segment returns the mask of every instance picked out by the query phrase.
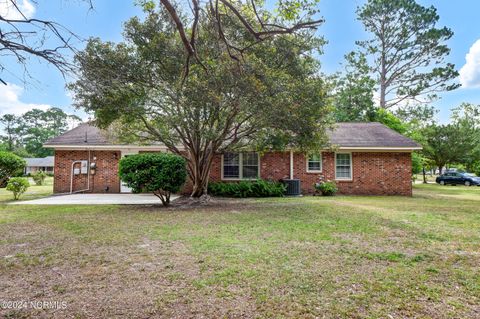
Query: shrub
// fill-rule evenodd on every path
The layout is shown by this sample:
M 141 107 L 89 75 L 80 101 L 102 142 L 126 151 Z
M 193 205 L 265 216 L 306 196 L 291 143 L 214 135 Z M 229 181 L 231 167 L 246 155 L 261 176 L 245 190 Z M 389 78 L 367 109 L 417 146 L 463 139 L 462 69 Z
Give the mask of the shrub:
M 13 192 L 14 198 L 14 200 L 18 200 L 21 195 L 27 190 L 30 185 L 27 179 L 26 178 L 18 177 L 14 177 L 9 179 L 6 189 L 9 191 Z
M 170 202 L 170 195 L 179 191 L 186 180 L 187 175 L 186 168 L 186 161 L 181 157 L 173 154 L 163 153 L 145 153 L 129 156 L 121 159 L 119 165 L 119 173 L 121 180 L 125 182 L 127 186 L 132 188 L 133 192 L 153 192 L 162 201 L 163 205 L 168 206 Z
M 47 175 L 45 172 L 41 171 L 37 171 L 31 175 L 36 185 L 39 186 L 44 185 L 45 180 L 47 176 Z
M 335 182 L 331 181 L 326 181 L 324 182 L 323 182 L 315 184 L 315 189 L 320 192 L 324 196 L 333 196 L 338 190 L 338 189 Z
M 9 178 L 18 174 L 22 174 L 26 164 L 25 160 L 14 154 L 9 152 L 0 151 L 0 185 L 5 185 Z
M 254 181 L 226 182 L 215 182 L 209 183 L 208 189 L 209 193 L 215 196 L 234 197 L 238 197 L 242 198 L 249 197 L 280 197 L 284 195 L 286 188 L 284 184 L 279 182 L 267 181 L 259 179 Z

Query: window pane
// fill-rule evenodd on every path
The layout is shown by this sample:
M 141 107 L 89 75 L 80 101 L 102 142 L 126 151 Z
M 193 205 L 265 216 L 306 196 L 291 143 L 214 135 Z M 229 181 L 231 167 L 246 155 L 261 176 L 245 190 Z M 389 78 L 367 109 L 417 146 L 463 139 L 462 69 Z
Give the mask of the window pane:
M 227 178 L 239 178 L 239 166 L 224 166 L 224 177 Z
M 242 156 L 242 169 L 243 173 L 242 174 L 244 179 L 258 178 L 258 155 L 257 153 L 253 153 L 249 152 L 251 153 L 243 153 Z
M 224 156 L 224 165 L 234 166 L 238 166 L 239 164 L 239 154 L 237 153 L 225 153 Z
M 348 154 L 337 154 L 337 165 L 350 165 L 350 155 Z
M 321 170 L 320 162 L 315 162 L 309 161 L 308 165 L 308 169 L 312 171 L 317 171 Z
M 258 178 L 258 166 L 243 166 L 243 178 Z
M 257 153 L 243 153 L 243 159 L 242 159 L 244 167 L 245 166 L 257 166 L 258 164 L 258 157 Z
M 224 156 L 224 166 L 223 168 L 224 178 L 239 178 L 239 171 L 240 173 L 239 166 L 239 154 L 233 153 L 225 153 Z
M 339 179 L 351 179 L 351 163 L 350 154 L 336 154 L 336 178 Z
M 313 171 L 320 171 L 321 169 L 321 156 L 318 154 L 313 154 L 309 156 L 308 163 L 308 170 Z
M 349 167 L 345 167 L 341 166 L 342 167 L 337 167 L 336 174 L 338 179 L 339 178 L 349 178 L 350 176 L 350 169 Z
M 223 161 L 223 178 L 234 178 L 255 179 L 259 177 L 259 163 L 258 154 L 253 152 L 247 153 L 225 153 Z

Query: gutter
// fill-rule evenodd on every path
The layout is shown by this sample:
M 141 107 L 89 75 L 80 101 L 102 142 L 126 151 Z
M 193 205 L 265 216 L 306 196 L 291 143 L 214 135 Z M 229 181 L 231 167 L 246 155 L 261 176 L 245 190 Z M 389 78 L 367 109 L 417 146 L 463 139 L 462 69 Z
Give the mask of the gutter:
M 152 150 L 165 151 L 169 149 L 165 146 L 160 145 L 156 146 L 148 145 L 143 146 L 139 145 L 113 145 L 115 144 L 109 145 L 73 145 L 63 144 L 59 145 L 53 144 L 44 144 L 43 147 L 45 148 L 49 148 L 61 150 L 120 150 L 129 149 L 148 150 Z
M 58 144 L 60 145 L 52 144 L 44 144 L 43 147 L 47 148 L 51 148 L 61 150 L 122 150 L 126 149 L 143 150 L 149 150 L 166 151 L 169 149 L 163 145 L 116 145 L 112 144 L 108 145 L 78 145 Z M 366 146 L 356 147 L 354 146 L 344 146 L 340 147 L 337 147 L 333 149 L 328 148 L 321 151 L 333 151 L 337 150 L 346 151 L 366 151 L 364 152 L 373 151 L 393 151 L 410 152 L 416 150 L 421 150 L 424 148 L 421 146 L 401 147 L 375 146 L 370 147 Z M 294 148 L 287 148 L 286 151 L 294 152 Z M 182 147 L 178 147 L 179 149 L 183 149 L 183 145 Z

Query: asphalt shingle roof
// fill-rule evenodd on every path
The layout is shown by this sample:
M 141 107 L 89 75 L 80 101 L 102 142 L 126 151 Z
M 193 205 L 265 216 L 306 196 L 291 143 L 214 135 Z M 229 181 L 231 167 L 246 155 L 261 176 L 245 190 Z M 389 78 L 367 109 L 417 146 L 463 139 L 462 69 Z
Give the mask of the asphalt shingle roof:
M 99 128 L 94 126 L 87 123 L 83 123 L 73 129 L 68 131 L 61 135 L 56 137 L 49 140 L 44 144 L 49 145 L 70 145 L 74 146 L 85 145 L 106 145 L 119 144 L 109 140 L 105 131 Z
M 48 156 L 44 158 L 24 158 L 27 164 L 26 166 L 29 167 L 53 167 L 54 165 L 54 156 Z
M 352 122 L 344 122 L 340 123 L 337 123 L 332 131 L 327 132 L 331 144 L 340 146 L 341 147 L 387 147 L 420 147 L 419 144 L 378 122 L 361 122 L 356 123 Z
M 390 147 L 413 148 L 421 147 L 417 143 L 380 123 L 376 122 L 361 122 L 356 123 L 350 122 L 343 122 L 341 123 L 336 123 L 333 129 L 327 132 L 331 144 L 340 147 L 363 147 L 367 148 Z M 109 138 L 104 130 L 98 128 L 87 123 L 83 123 L 77 127 L 65 133 L 46 142 L 45 144 L 50 146 L 61 145 L 69 145 L 74 146 L 87 145 L 121 145 L 121 143 L 116 142 Z

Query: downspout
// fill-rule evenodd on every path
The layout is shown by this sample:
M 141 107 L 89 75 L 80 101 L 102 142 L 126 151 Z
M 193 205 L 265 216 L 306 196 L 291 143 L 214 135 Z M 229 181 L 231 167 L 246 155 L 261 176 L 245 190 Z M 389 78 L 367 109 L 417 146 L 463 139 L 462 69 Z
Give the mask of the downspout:
M 294 167 L 293 160 L 294 158 L 293 154 L 293 150 L 290 150 L 290 175 L 290 179 L 293 179 L 294 177 Z

